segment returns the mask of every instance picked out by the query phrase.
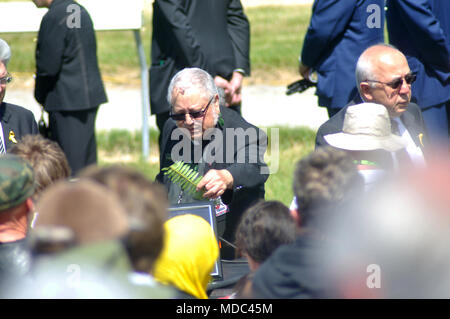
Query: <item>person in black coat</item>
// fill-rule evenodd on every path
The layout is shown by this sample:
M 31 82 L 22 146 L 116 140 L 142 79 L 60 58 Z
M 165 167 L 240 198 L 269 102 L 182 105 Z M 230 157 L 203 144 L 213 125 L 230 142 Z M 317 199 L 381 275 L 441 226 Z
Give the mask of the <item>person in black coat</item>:
M 95 120 L 99 105 L 107 101 L 106 95 L 98 66 L 96 50 L 96 39 L 92 21 L 87 11 L 81 6 L 72 0 L 33 0 L 37 7 L 46 7 L 50 10 L 45 14 L 41 22 L 36 49 L 36 71 L 35 98 L 49 114 L 49 122 L 50 138 L 59 144 L 67 156 L 73 176 L 84 167 L 97 162 L 97 148 L 95 134 Z
M 151 49 L 150 90 L 151 113 L 156 115 L 157 128 L 162 132 L 164 124 L 168 118 L 170 107 L 166 100 L 167 89 L 171 78 L 179 71 L 186 67 L 198 67 L 205 70 L 215 78 L 216 85 L 224 89 L 226 96 L 226 105 L 240 112 L 242 78 L 250 74 L 250 33 L 248 20 L 243 10 L 240 0 L 211 0 L 207 1 L 197 0 L 177 0 L 173 1 L 163 0 L 156 0 L 153 4 L 153 29 Z M 162 143 L 160 134 L 160 151 Z
M 1 140 L 0 153 L 6 152 L 25 135 L 32 134 L 38 134 L 38 128 L 34 116 L 32 112 L 20 106 L 4 102 L 3 101 L 6 91 L 7 84 L 12 80 L 12 76 L 7 72 L 7 65 L 11 57 L 11 51 L 9 45 L 4 40 L 0 39 L 0 124 L 2 133 Z
M 245 121 L 238 113 L 220 105 L 216 86 L 212 77 L 206 71 L 196 68 L 187 68 L 176 74 L 169 85 L 169 101 L 172 106 L 171 117 L 165 124 L 162 136 L 163 144 L 160 161 L 161 170 L 156 179 L 167 187 L 170 204 L 187 203 L 202 200 L 221 198 L 224 204 L 228 205 L 229 211 L 226 215 L 225 230 L 223 236 L 226 240 L 233 242 L 234 233 L 242 213 L 259 199 L 264 199 L 264 185 L 268 177 L 268 168 L 263 159 L 267 144 L 267 136 L 263 131 Z M 189 165 L 203 176 L 197 186 L 197 191 L 204 191 L 203 197 L 196 198 L 187 192 L 182 191 L 180 186 L 170 180 L 163 170 L 179 160 Z
M 300 229 L 294 243 L 280 246 L 256 271 L 252 280 L 250 298 L 276 299 L 309 298 L 324 298 L 333 297 L 335 294 L 332 284 L 326 280 L 322 261 L 324 252 L 333 240 L 326 231 L 326 222 L 331 219 L 338 218 L 341 206 L 346 204 L 361 196 L 363 187 L 363 180 L 351 158 L 345 151 L 326 146 L 312 152 L 297 163 L 293 178 L 293 189 L 297 203 L 297 208 L 290 211 Z

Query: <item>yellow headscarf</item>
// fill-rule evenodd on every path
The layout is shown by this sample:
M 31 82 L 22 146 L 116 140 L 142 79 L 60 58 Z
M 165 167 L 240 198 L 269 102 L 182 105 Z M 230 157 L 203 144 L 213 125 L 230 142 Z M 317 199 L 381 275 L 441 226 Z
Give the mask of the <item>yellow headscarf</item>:
M 164 284 L 169 284 L 175 286 L 179 289 L 199 299 L 207 299 L 206 289 L 208 283 L 211 278 L 210 273 L 218 256 L 219 252 L 217 241 L 211 227 L 207 221 L 196 215 L 187 214 L 174 217 L 168 220 L 165 224 L 165 241 L 163 250 L 156 263 L 153 274 L 156 279 Z

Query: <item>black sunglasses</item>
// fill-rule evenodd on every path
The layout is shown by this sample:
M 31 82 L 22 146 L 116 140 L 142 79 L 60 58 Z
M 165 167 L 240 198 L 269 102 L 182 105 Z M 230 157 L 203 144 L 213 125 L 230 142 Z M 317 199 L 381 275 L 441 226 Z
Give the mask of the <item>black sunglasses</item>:
M 398 89 L 403 83 L 403 77 L 399 78 L 398 78 L 390 82 L 383 82 L 375 80 L 366 80 L 366 82 L 375 82 L 387 85 L 393 89 Z M 417 76 L 417 75 L 413 73 L 408 73 L 410 74 L 405 75 L 404 79 L 409 86 L 411 84 L 416 80 Z
M 173 120 L 178 121 L 184 121 L 186 118 L 186 114 L 189 114 L 190 117 L 195 119 L 203 117 L 212 101 L 214 97 L 213 95 L 209 101 L 204 109 L 199 111 L 194 112 L 182 113 L 172 113 L 169 115 Z
M 11 82 L 13 78 L 12 77 L 8 72 L 7 75 L 4 77 L 0 78 L 0 84 L 7 84 Z

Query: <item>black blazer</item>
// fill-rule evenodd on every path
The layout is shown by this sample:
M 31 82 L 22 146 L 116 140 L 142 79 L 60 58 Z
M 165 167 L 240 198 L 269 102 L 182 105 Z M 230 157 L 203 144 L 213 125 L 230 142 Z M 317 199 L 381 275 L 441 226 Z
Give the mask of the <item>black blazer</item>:
M 415 144 L 421 148 L 423 152 L 425 147 L 428 143 L 428 139 L 422 114 L 418 105 L 414 103 L 410 103 L 407 109 L 400 117 L 404 125 L 410 134 Z M 345 115 L 347 108 L 351 105 L 361 103 L 361 99 L 357 97 L 332 117 L 320 126 L 316 135 L 316 148 L 320 146 L 329 145 L 324 138 L 325 135 L 342 132 Z
M 32 112 L 22 107 L 4 102 L 0 104 L 0 119 L 2 126 L 3 135 L 6 145 L 6 152 L 15 144 L 15 141 L 19 141 L 23 136 L 30 134 L 39 134 L 38 127 Z M 10 137 L 10 133 L 14 138 Z
M 35 99 L 48 111 L 75 111 L 93 108 L 107 101 L 106 95 L 98 66 L 96 50 L 96 40 L 92 22 L 88 13 L 82 6 L 71 0 L 54 0 L 41 22 L 36 50 L 36 74 Z M 70 24 L 72 11 L 66 12 L 70 5 L 77 5 L 80 9 L 80 26 Z
M 250 74 L 250 62 L 249 57 L 250 39 L 249 22 L 243 10 L 240 0 L 156 0 L 153 4 L 153 29 L 151 49 L 150 88 L 151 112 L 155 114 L 169 111 L 169 105 L 166 99 L 169 82 L 176 72 L 187 67 L 198 67 L 205 70 L 213 76 L 219 75 L 228 80 L 230 79 L 234 70 L 241 69 L 248 75 Z
M 225 238 L 232 239 L 235 228 L 242 214 L 251 204 L 260 199 L 264 199 L 265 192 L 264 185 L 268 177 L 268 168 L 263 159 L 267 145 L 267 135 L 261 130 L 245 121 L 238 113 L 225 107 L 220 107 L 223 125 L 218 123 L 216 127 L 222 132 L 222 141 L 216 144 L 216 140 L 209 142 L 209 146 L 215 145 L 214 154 L 223 154 L 210 164 L 202 163 L 198 165 L 198 170 L 202 175 L 210 169 L 227 169 L 232 175 L 234 180 L 233 189 L 227 190 L 221 197 L 224 203 L 228 205 L 230 210 L 226 217 L 226 223 Z M 168 119 L 165 124 L 162 135 L 163 147 L 160 160 L 160 170 L 173 164 L 179 158 L 172 158 L 172 151 L 181 140 L 171 140 L 172 133 L 177 127 L 173 119 Z M 169 200 L 172 205 L 177 202 L 180 188 L 174 185 L 161 170 L 155 179 L 165 185 L 169 193 Z M 243 143 L 239 143 L 236 137 L 227 143 L 227 129 L 231 134 L 230 130 L 242 129 L 247 132 L 249 137 Z M 193 198 L 187 198 L 184 202 L 193 202 Z M 206 149 L 206 145 L 202 145 L 204 155 Z M 179 152 L 177 148 L 173 155 L 177 156 Z M 253 158 L 256 151 L 258 156 Z M 191 162 L 198 163 L 198 159 Z

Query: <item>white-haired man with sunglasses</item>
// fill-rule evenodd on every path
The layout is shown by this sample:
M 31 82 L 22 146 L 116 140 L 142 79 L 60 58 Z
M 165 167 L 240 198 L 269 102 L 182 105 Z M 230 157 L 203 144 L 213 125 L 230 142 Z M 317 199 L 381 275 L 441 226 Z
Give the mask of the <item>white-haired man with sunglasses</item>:
M 160 166 L 161 170 L 156 179 L 167 187 L 170 204 L 189 203 L 200 200 L 216 199 L 221 196 L 222 202 L 229 206 L 229 211 L 226 215 L 225 230 L 223 237 L 230 242 L 234 241 L 234 232 L 241 215 L 248 207 L 257 201 L 264 198 L 264 185 L 268 177 L 268 171 L 263 159 L 267 144 L 267 135 L 261 130 L 245 121 L 238 113 L 222 105 L 214 80 L 210 74 L 200 68 L 187 68 L 178 72 L 172 79 L 169 85 L 167 99 L 171 106 L 170 119 L 166 122 L 162 134 L 162 150 L 160 160 Z M 163 169 L 181 160 L 203 176 L 197 186 L 197 190 L 204 192 L 202 198 L 196 198 L 171 181 L 164 173 Z
M 4 102 L 3 101 L 6 91 L 7 85 L 12 81 L 12 77 L 6 68 L 11 57 L 11 50 L 6 41 L 0 39 L 0 133 L 0 154 L 4 153 L 23 136 L 29 134 L 38 134 L 39 132 L 33 113 L 31 111 L 19 106 Z
M 359 95 L 349 104 L 319 127 L 316 137 L 316 147 L 328 145 L 324 138 L 325 135 L 337 133 L 342 131 L 346 109 L 351 105 L 367 102 L 385 105 L 391 119 L 393 133 L 400 135 L 406 146 L 407 152 L 412 162 L 423 163 L 424 159 L 423 149 L 427 142 L 427 136 L 423 117 L 419 106 L 411 101 L 411 84 L 416 80 L 416 75 L 411 72 L 405 56 L 398 50 L 392 46 L 384 44 L 379 44 L 370 47 L 363 52 L 358 60 L 355 74 Z

